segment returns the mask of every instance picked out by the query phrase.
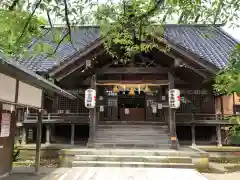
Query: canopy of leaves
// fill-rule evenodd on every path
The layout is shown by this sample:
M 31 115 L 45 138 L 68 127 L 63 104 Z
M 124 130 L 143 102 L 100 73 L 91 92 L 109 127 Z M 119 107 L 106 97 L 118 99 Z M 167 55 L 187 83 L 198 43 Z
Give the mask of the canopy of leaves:
M 11 11 L 3 9 L 0 9 L 0 48 L 5 54 L 10 55 L 15 55 L 21 53 L 24 48 L 33 40 L 33 38 L 39 37 L 41 34 L 41 26 L 39 26 L 43 23 L 35 16 L 31 17 L 30 21 L 29 18 L 30 14 L 29 13 L 24 11 L 18 10 Z M 29 21 L 28 26 L 26 23 Z
M 206 0 L 126 0 L 112 1 L 110 0 L 103 4 L 98 5 L 96 16 L 101 28 L 101 32 L 105 42 L 105 47 L 110 54 L 116 59 L 127 62 L 133 56 L 138 52 L 150 51 L 153 48 L 164 50 L 159 47 L 157 42 L 151 38 L 153 34 L 161 35 L 164 30 L 161 25 L 164 23 L 175 19 L 175 23 L 183 24 L 192 23 L 209 23 L 207 24 L 223 23 L 235 21 L 239 19 L 238 11 L 240 7 L 238 1 L 234 0 L 214 0 L 210 1 Z
M 159 44 L 152 42 L 154 41 L 149 41 L 149 37 L 157 30 L 159 33 L 163 32 L 163 27 L 154 25 L 154 21 L 149 18 L 149 17 L 144 15 L 156 7 L 155 1 L 151 0 L 132 0 L 126 1 L 127 0 L 117 3 L 109 5 L 107 4 L 98 6 L 97 17 L 99 21 L 101 29 L 101 34 L 105 41 L 105 47 L 112 56 L 121 61 L 126 63 L 128 61 L 138 52 L 144 51 L 148 51 L 154 47 L 157 48 Z
M 215 83 L 214 87 L 217 92 L 224 94 L 230 94 L 234 92 L 240 93 L 240 46 L 239 44 L 233 52 L 230 58 L 229 64 L 226 68 L 219 72 L 215 79 Z

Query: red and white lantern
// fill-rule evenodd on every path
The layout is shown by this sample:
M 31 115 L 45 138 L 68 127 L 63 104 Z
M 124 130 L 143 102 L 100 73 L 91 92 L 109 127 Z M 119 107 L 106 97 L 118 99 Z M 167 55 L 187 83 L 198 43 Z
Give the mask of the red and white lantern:
M 169 92 L 169 107 L 172 108 L 176 109 L 180 107 L 180 102 L 181 98 L 180 95 L 180 91 L 177 89 L 170 89 Z
M 91 109 L 95 107 L 96 105 L 96 91 L 93 89 L 89 89 L 85 90 L 85 107 Z

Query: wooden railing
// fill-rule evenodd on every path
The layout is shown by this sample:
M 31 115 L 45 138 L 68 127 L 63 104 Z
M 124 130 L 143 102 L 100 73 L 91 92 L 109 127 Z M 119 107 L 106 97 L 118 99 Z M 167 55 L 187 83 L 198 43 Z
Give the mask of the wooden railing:
M 185 125 L 196 124 L 202 124 L 215 125 L 220 124 L 225 125 L 230 124 L 234 124 L 234 122 L 229 121 L 229 117 L 236 116 L 240 116 L 240 115 L 226 114 L 222 116 L 223 115 L 211 114 L 206 114 L 202 113 L 198 114 L 192 113 L 176 113 L 176 123 L 177 125 L 181 124 Z M 43 115 L 43 123 L 81 123 L 86 124 L 84 123 L 89 123 L 89 113 L 62 113 L 64 114 L 56 113 L 49 113 Z M 38 117 L 36 113 L 32 113 L 25 117 L 24 118 L 24 123 L 36 123 L 38 118 Z
M 234 116 L 238 116 L 240 115 L 228 114 L 223 114 L 225 115 L 217 114 L 206 114 L 202 113 L 198 114 L 192 113 L 185 113 L 181 114 L 177 113 L 176 116 L 176 123 L 179 124 L 210 124 L 214 125 L 221 124 L 225 125 L 230 124 L 234 124 L 233 122 L 229 121 L 229 118 Z
M 43 123 L 77 123 L 88 123 L 89 121 L 89 113 L 66 113 L 62 114 L 58 113 L 48 113 L 43 115 Z M 38 118 L 38 117 L 36 113 L 32 113 L 28 115 L 24 118 L 24 123 L 36 123 Z

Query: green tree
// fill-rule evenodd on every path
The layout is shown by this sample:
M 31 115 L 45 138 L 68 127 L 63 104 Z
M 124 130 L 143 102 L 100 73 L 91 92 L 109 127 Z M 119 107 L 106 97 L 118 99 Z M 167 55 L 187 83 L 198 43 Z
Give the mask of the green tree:
M 137 51 L 149 51 L 154 47 L 164 50 L 166 47 L 158 47 L 158 43 L 151 41 L 146 42 L 153 33 L 161 34 L 163 31 L 161 24 L 169 20 L 178 18 L 178 23 L 229 23 L 238 19 L 239 4 L 238 0 L 151 0 L 120 0 L 116 1 L 107 0 L 103 3 L 98 3 L 94 0 L 73 0 L 69 1 L 65 0 L 2 0 L 0 3 L 1 14 L 0 19 L 1 27 L 5 27 L 0 31 L 1 41 L 0 48 L 8 55 L 14 56 L 26 53 L 26 46 L 30 43 L 33 38 L 41 38 L 43 32 L 40 25 L 45 24 L 38 15 L 41 14 L 46 15 L 48 23 L 51 27 L 54 27 L 54 19 L 58 19 L 58 21 L 63 22 L 66 26 L 67 33 L 63 35 L 61 32 L 52 39 L 56 40 L 57 48 L 53 50 L 45 45 L 35 47 L 37 52 L 46 51 L 51 52 L 48 54 L 54 54 L 61 43 L 65 40 L 72 42 L 71 36 L 72 26 L 82 24 L 94 24 L 99 23 L 101 27 L 101 33 L 104 37 L 108 31 L 108 36 L 105 36 L 105 46 L 111 55 L 121 60 L 129 60 Z M 122 47 L 121 54 L 115 52 L 114 47 L 117 45 Z M 158 24 L 157 26 L 152 24 Z
M 4 53 L 4 54 L 12 57 L 16 57 L 18 55 L 23 54 L 26 50 L 27 52 L 27 46 L 32 40 L 34 38 L 40 37 L 42 34 L 41 26 L 44 22 L 35 15 L 34 15 L 36 11 L 39 6 L 40 2 L 39 2 L 34 5 L 34 9 L 30 12 L 22 9 L 21 2 L 23 1 L 14 1 L 10 3 L 12 1 L 2 1 L 1 3 L 0 14 L 0 27 L 1 25 L 0 34 L 0 48 Z
M 238 45 L 234 51 L 232 53 L 230 57 L 229 64 L 227 67 L 219 72 L 215 79 L 215 83 L 214 87 L 216 91 L 222 94 L 231 94 L 234 92 L 240 93 L 240 45 Z

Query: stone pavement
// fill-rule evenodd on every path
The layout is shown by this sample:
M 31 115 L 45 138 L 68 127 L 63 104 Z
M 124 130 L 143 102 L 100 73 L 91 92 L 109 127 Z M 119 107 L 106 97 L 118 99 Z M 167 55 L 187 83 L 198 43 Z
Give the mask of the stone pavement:
M 14 173 L 10 176 L 2 179 L 5 180 L 17 180 L 21 179 L 26 180 L 91 180 L 116 180 L 160 180 L 158 179 L 165 180 L 177 180 L 175 179 L 182 180 L 240 180 L 240 172 L 236 173 L 224 174 L 207 174 L 203 173 L 202 175 L 196 171 L 192 169 L 182 169 L 160 168 L 116 168 L 112 167 L 108 168 L 102 167 L 103 168 L 79 167 L 77 168 L 60 168 L 56 169 L 52 168 L 42 168 L 39 176 L 32 174 L 33 170 L 32 168 L 14 168 Z
M 239 180 L 240 178 L 240 172 L 235 172 L 233 173 L 217 174 L 211 173 L 205 174 L 203 173 L 204 176 L 208 178 L 208 180 Z

